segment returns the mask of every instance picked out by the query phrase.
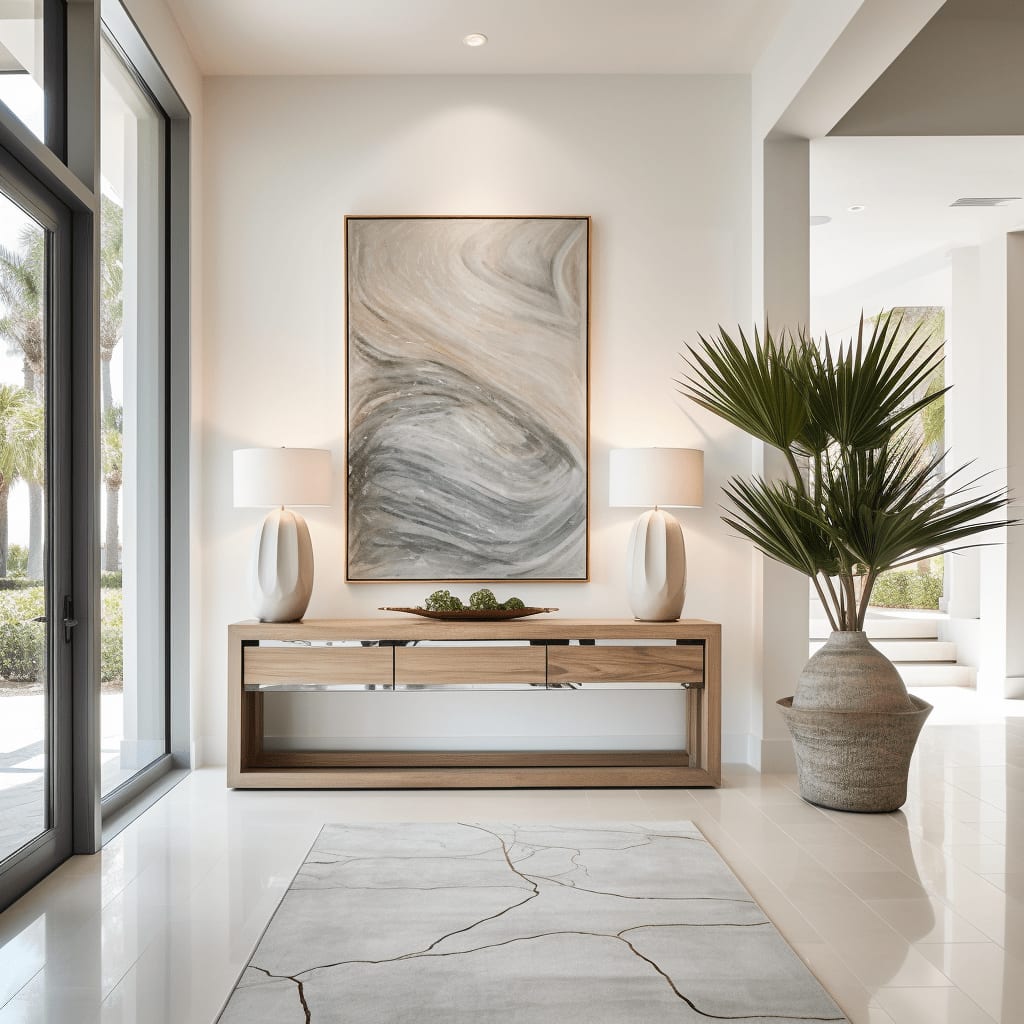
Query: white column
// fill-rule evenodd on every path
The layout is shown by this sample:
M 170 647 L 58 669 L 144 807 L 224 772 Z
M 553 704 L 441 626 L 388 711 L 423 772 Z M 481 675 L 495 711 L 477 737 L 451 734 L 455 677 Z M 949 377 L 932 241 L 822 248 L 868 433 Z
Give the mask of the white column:
M 952 253 L 953 287 L 948 380 L 954 387 L 947 397 L 947 427 L 953 466 L 972 462 L 965 476 L 986 474 L 979 486 L 990 491 L 1007 483 L 1020 503 L 1024 485 L 1024 296 L 1024 232 L 997 236 L 975 247 L 957 249 Z M 1024 635 L 1017 625 L 1024 620 L 1024 538 L 1016 528 L 998 530 L 977 539 L 991 545 L 946 558 L 950 582 L 949 622 L 944 626 L 944 637 L 956 641 L 959 661 L 976 667 L 978 693 L 989 698 L 1024 697 Z M 1024 516 L 1024 508 L 1019 503 L 1008 511 L 1011 518 Z
M 984 418 L 975 414 L 985 386 L 987 360 L 979 357 L 984 339 L 979 324 L 979 254 L 976 246 L 955 249 L 951 254 L 951 300 L 946 321 L 948 343 L 945 368 L 946 383 L 953 386 L 945 399 L 945 425 L 946 443 L 950 450 L 949 465 L 954 466 L 979 458 L 985 446 Z M 951 626 L 958 635 L 949 637 L 958 643 L 958 653 L 975 650 L 976 642 L 969 624 L 980 618 L 980 551 L 975 549 L 946 558 L 944 572 L 948 597 L 947 611 L 951 624 L 963 622 L 963 627 Z
M 946 383 L 953 386 L 945 399 L 946 443 L 950 450 L 949 467 L 973 462 L 972 474 L 1001 468 L 1005 450 L 992 451 L 991 419 L 978 415 L 978 410 L 986 407 L 986 391 L 991 391 L 992 368 L 1005 365 L 1004 342 L 985 325 L 981 291 L 980 249 L 974 246 L 955 249 L 951 254 L 951 300 L 947 318 Z M 982 620 L 982 549 L 975 549 L 946 556 L 944 570 L 948 620 L 940 624 L 940 638 L 956 643 L 958 662 L 977 668 L 979 690 L 986 690 L 992 678 L 1002 679 L 1002 626 L 1006 614 L 998 593 L 989 593 L 989 625 L 999 630 L 999 638 L 987 636 Z
M 793 771 L 795 766 L 790 739 L 775 701 L 793 694 L 796 679 L 807 660 L 809 629 L 809 583 L 804 576 L 754 552 L 755 693 L 752 726 L 762 771 Z M 809 320 L 809 144 L 806 139 L 765 140 L 763 152 L 763 280 L 764 312 L 773 331 L 803 327 Z M 752 470 L 769 478 L 788 478 L 788 469 L 780 452 L 755 443 Z
M 1007 235 L 1006 263 L 1006 350 L 1007 480 L 1014 502 L 1009 511 L 1009 518 L 1024 519 L 1024 232 L 1012 232 Z M 1005 697 L 1024 698 L 1024 631 L 1020 627 L 1024 620 L 1024 539 L 1018 526 L 1004 531 L 1006 566 L 1006 664 Z

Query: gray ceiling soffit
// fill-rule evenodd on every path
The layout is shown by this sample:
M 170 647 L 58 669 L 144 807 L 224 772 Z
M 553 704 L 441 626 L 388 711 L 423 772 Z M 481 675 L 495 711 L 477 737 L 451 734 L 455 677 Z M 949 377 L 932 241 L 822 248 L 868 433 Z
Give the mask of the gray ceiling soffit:
M 1024 135 L 1024 4 L 1018 0 L 949 0 L 830 132 L 833 136 L 858 136 Z

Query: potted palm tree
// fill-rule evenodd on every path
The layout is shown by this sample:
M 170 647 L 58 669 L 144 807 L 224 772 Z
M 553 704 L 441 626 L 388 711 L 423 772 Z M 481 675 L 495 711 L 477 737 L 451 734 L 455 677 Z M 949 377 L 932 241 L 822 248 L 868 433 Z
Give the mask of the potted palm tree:
M 789 468 L 789 480 L 733 479 L 723 488 L 730 503 L 722 520 L 766 555 L 810 577 L 833 631 L 797 679 L 794 695 L 778 702 L 794 741 L 801 796 L 814 804 L 841 810 L 881 812 L 895 810 L 905 802 L 910 758 L 931 705 L 909 694 L 895 666 L 866 639 L 864 624 L 874 583 L 882 572 L 917 562 L 923 555 L 962 550 L 979 534 L 1005 525 L 1006 490 L 979 491 L 977 479 L 964 479 L 964 468 L 946 471 L 943 453 L 931 454 L 915 425 L 916 415 L 939 400 L 948 388 L 930 389 L 927 384 L 942 362 L 942 353 L 913 331 L 900 341 L 900 320 L 879 316 L 867 340 L 862 316 L 856 340 L 834 347 L 826 337 L 820 345 L 803 333 L 744 337 L 734 340 L 724 330 L 688 348 L 680 393 L 782 453 Z

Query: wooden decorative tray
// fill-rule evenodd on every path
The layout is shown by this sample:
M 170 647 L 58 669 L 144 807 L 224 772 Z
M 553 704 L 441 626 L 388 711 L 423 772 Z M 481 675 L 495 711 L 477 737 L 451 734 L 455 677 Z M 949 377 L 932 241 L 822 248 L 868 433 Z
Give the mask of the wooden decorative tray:
M 480 610 L 466 609 L 459 611 L 433 611 L 418 607 L 383 607 L 378 610 L 409 613 L 425 617 L 451 621 L 495 621 L 513 619 L 542 613 L 558 611 L 558 608 L 542 607 L 525 607 L 521 609 L 495 610 Z

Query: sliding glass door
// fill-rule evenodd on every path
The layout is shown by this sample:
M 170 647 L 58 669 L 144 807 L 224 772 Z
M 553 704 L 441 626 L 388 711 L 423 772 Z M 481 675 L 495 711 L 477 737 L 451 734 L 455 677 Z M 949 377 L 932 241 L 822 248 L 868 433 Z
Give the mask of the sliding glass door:
M 189 476 L 189 116 L 182 100 L 119 0 L 33 0 L 0 9 L 0 910 L 72 853 L 95 853 L 104 834 L 186 771 L 191 760 L 188 706 Z
M 68 407 L 70 240 L 70 213 L 0 152 L 0 893 L 22 889 L 64 859 L 71 849 L 71 724 L 70 643 L 76 623 L 70 600 L 70 532 Z

